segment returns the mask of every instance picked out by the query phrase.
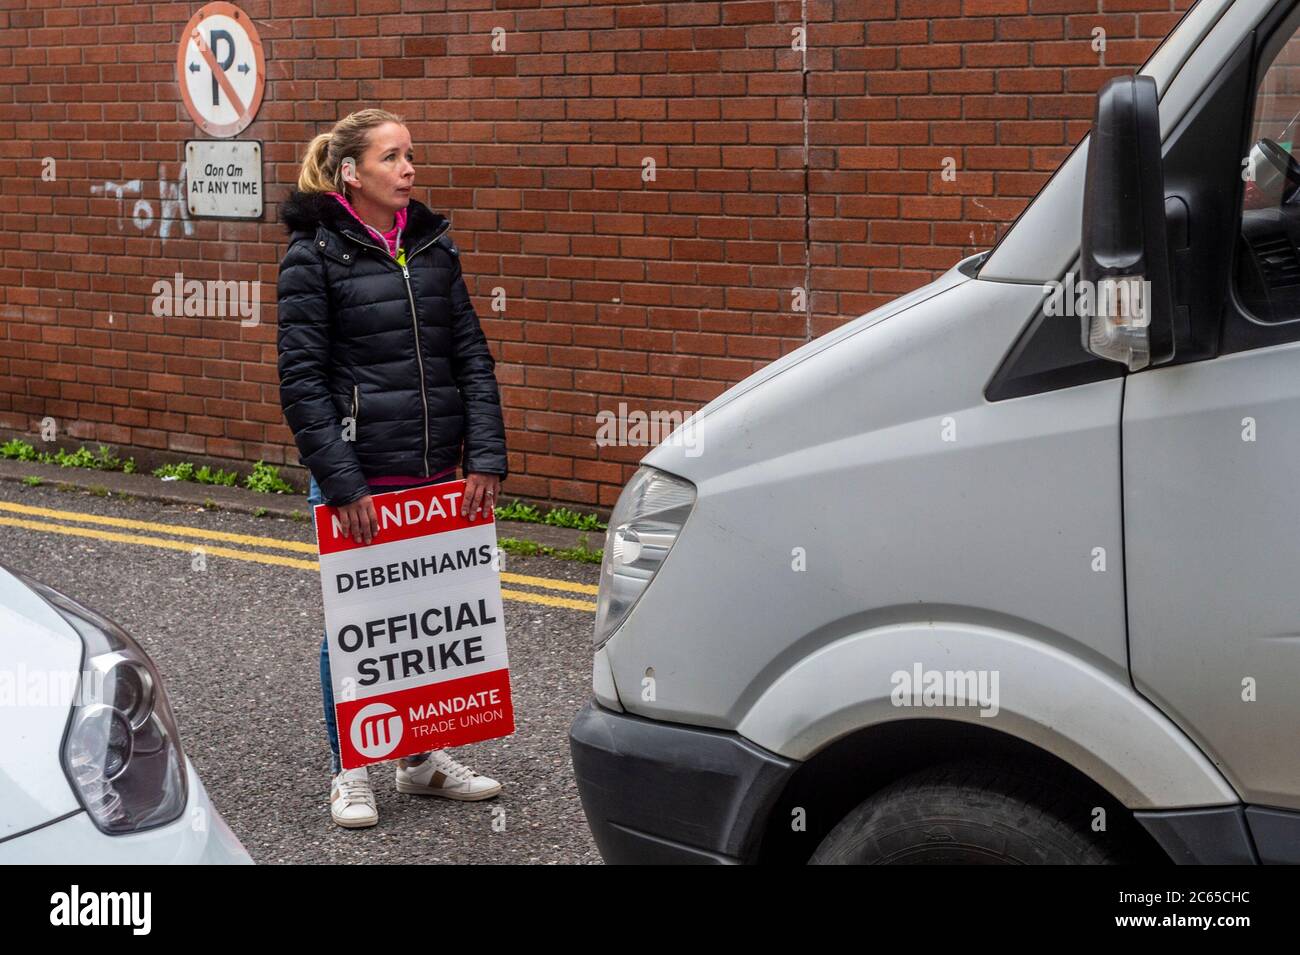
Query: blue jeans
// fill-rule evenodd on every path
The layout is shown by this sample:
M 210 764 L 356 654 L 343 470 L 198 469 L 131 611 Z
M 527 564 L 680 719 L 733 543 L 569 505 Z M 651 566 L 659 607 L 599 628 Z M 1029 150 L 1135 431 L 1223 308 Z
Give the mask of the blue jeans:
M 331 775 L 337 775 L 341 770 L 341 766 L 331 671 L 329 663 L 327 633 L 323 635 L 320 648 L 319 671 L 325 722 L 331 753 Z M 310 507 L 324 502 L 323 495 L 313 475 L 310 479 L 307 503 Z M 429 753 L 425 753 L 406 757 L 406 764 L 415 766 L 428 758 Z M 370 485 L 371 493 L 377 494 L 399 489 L 380 485 Z M 458 479 L 453 474 L 439 480 L 426 482 L 430 484 L 441 483 Z M 314 527 L 315 515 L 314 508 L 312 512 Z

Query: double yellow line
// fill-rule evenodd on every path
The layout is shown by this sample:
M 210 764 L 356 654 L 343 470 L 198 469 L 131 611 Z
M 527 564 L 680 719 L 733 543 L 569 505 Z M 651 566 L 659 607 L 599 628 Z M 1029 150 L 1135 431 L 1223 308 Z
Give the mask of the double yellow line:
M 46 508 L 0 501 L 0 513 L 25 515 L 21 517 L 0 516 L 0 525 L 47 533 L 94 539 L 115 543 L 191 552 L 201 547 L 204 554 L 237 560 L 319 572 L 316 544 L 180 525 L 159 523 L 87 513 Z M 598 588 L 593 585 L 544 577 L 501 572 L 502 583 L 558 592 L 596 596 Z M 594 612 L 596 608 L 594 600 L 503 588 L 501 592 L 504 599 L 547 606 Z M 249 547 L 309 555 L 302 558 L 244 549 Z M 114 531 L 76 525 L 87 524 L 121 529 Z M 171 535 L 163 537 L 127 532 L 141 531 Z

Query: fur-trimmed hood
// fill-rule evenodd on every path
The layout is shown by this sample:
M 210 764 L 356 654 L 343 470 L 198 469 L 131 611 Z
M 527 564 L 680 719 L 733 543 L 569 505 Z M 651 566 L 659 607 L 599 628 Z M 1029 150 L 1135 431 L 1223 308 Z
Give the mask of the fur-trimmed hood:
M 279 218 L 291 236 L 314 237 L 321 225 L 339 234 L 360 234 L 359 224 L 331 194 L 308 192 L 292 189 L 279 207 Z M 405 241 L 413 244 L 440 230 L 447 221 L 447 217 L 434 212 L 416 199 L 411 199 L 407 208 L 407 223 L 404 232 Z

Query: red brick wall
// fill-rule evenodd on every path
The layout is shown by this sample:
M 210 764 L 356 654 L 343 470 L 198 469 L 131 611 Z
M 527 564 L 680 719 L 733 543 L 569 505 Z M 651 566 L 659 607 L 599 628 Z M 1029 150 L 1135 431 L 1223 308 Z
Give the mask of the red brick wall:
M 308 138 L 353 108 L 378 104 L 406 115 L 417 147 L 419 198 L 451 217 L 471 292 L 498 361 L 513 463 L 508 495 L 609 507 L 644 449 L 594 445 L 600 409 L 692 410 L 776 357 L 907 290 L 996 239 L 1088 127 L 1094 90 L 1109 76 L 1134 69 L 1176 22 L 1190 0 L 840 0 L 656 3 L 524 0 L 279 0 L 240 4 L 258 26 L 267 57 L 267 94 L 255 123 L 238 138 L 264 140 L 268 199 L 280 198 Z M 174 457 L 297 462 L 280 412 L 275 362 L 274 289 L 283 236 L 272 200 L 262 223 L 188 221 L 177 200 L 184 140 L 202 138 L 182 107 L 173 73 L 180 30 L 201 3 L 0 1 L 0 429 L 31 432 L 49 415 L 69 437 L 172 452 Z M 264 310 L 256 328 L 231 319 L 159 318 L 150 314 L 153 281 L 180 271 L 188 278 L 261 280 Z M 807 312 L 793 310 L 793 288 L 811 288 Z M 506 313 L 491 311 L 492 288 L 507 291 Z M 505 28 L 506 52 L 490 50 L 493 28 Z M 1107 30 L 1105 53 L 1091 48 L 1095 26 Z M 791 49 L 806 15 L 807 53 Z M 55 181 L 41 179 L 43 157 L 55 158 Z M 657 163 L 655 182 L 641 180 L 646 157 Z

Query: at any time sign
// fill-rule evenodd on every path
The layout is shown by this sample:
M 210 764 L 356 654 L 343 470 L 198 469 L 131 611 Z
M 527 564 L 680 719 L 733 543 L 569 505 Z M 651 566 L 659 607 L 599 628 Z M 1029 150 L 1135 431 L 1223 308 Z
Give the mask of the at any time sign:
M 328 648 L 342 765 L 346 769 L 441 748 L 509 735 L 514 730 L 494 518 L 490 507 L 475 520 L 459 516 L 464 480 L 374 495 L 380 529 L 370 545 L 360 545 L 342 534 L 334 507 L 317 505 L 315 511 Z

